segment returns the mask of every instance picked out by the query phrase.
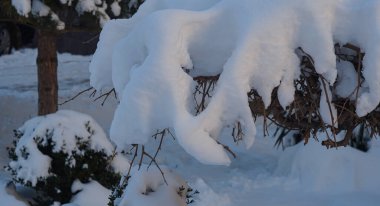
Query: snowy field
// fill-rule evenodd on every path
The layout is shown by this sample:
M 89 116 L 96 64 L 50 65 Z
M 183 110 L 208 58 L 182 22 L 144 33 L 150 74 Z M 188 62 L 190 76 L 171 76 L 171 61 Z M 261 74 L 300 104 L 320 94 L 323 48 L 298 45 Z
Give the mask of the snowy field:
M 172 139 L 167 138 L 162 151 L 158 158 L 160 164 L 164 164 L 173 169 L 187 180 L 192 187 L 200 192 L 193 206 L 249 206 L 253 205 L 264 206 L 319 206 L 323 205 L 338 206 L 376 206 L 380 204 L 380 163 L 379 159 L 380 151 L 380 140 L 374 140 L 368 153 L 364 153 L 351 148 L 343 148 L 327 150 L 318 143 L 312 139 L 307 146 L 300 144 L 283 150 L 274 148 L 274 139 L 270 137 L 263 137 L 259 120 L 256 140 L 252 148 L 246 151 L 243 146 L 236 146 L 230 147 L 237 155 L 230 166 L 215 166 L 203 165 L 189 155 Z M 0 165 L 4 167 L 8 162 L 6 147 L 11 144 L 12 136 L 12 130 L 18 128 L 22 123 L 36 114 L 37 98 L 36 63 L 35 65 L 36 50 L 28 50 L 15 51 L 12 55 L 0 56 Z M 89 87 L 89 75 L 88 68 L 91 57 L 75 56 L 67 54 L 59 54 L 59 101 L 63 102 L 83 90 Z M 117 101 L 111 98 L 102 107 L 100 101 L 95 102 L 85 93 L 73 101 L 59 107 L 62 109 L 70 109 L 89 114 L 108 132 L 114 111 Z M 26 205 L 9 195 L 5 189 L 6 182 L 10 177 L 4 172 L 0 173 L 0 206 L 11 206 Z M 153 141 L 148 148 L 156 147 L 158 143 Z M 320 135 L 320 141 L 325 137 Z

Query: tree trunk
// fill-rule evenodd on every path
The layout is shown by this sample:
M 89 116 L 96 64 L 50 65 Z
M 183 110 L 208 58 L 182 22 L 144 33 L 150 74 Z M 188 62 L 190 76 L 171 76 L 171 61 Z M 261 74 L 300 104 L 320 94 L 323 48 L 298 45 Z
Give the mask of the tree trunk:
M 56 34 L 48 31 L 39 30 L 37 35 L 38 41 L 37 45 L 38 47 L 37 65 L 38 67 L 38 115 L 44 115 L 56 112 L 58 108 L 58 98 L 57 63 Z

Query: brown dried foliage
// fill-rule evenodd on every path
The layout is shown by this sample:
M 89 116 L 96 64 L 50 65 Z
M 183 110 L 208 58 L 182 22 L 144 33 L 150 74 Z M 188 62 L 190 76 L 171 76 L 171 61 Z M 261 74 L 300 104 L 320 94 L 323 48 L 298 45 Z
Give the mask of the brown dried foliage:
M 260 116 L 264 116 L 264 133 L 267 132 L 267 119 L 282 129 L 282 137 L 289 133 L 289 131 L 295 131 L 298 135 L 306 144 L 310 137 L 317 139 L 316 135 L 318 131 L 326 131 L 326 140 L 322 141 L 322 145 L 326 146 L 327 148 L 345 146 L 349 145 L 353 137 L 355 128 L 362 127 L 368 132 L 371 138 L 380 133 L 380 105 L 373 111 L 363 117 L 358 117 L 355 113 L 359 90 L 365 80 L 362 74 L 363 69 L 362 62 L 364 55 L 360 48 L 354 45 L 350 44 L 343 45 L 335 44 L 335 50 L 337 61 L 347 61 L 353 64 L 357 73 L 357 86 L 350 96 L 346 98 L 339 97 L 334 91 L 334 87 L 330 88 L 332 92 L 332 100 L 330 100 L 337 110 L 338 114 L 337 119 L 333 119 L 332 110 L 332 105 L 329 103 L 330 114 L 333 121 L 338 123 L 338 129 L 324 122 L 319 111 L 320 100 L 322 92 L 327 92 L 329 85 L 322 75 L 318 74 L 315 69 L 312 57 L 300 48 L 295 50 L 300 59 L 301 73 L 300 77 L 294 81 L 295 91 L 294 101 L 285 109 L 280 105 L 277 95 L 277 87 L 272 91 L 272 103 L 266 108 L 259 94 L 253 89 L 247 94 L 249 98 L 249 104 L 253 118 Z M 219 75 L 215 76 L 209 76 L 195 77 L 194 79 L 198 84 L 196 87 L 194 94 L 196 105 L 195 112 L 199 113 L 206 108 L 208 101 L 211 97 L 211 93 L 217 82 Z M 234 125 L 232 135 L 235 141 L 241 140 L 243 135 L 241 131 L 240 122 Z M 336 140 L 335 135 L 342 131 L 346 132 L 344 139 L 340 141 Z M 331 129 L 333 137 L 330 137 L 326 130 Z M 280 139 L 276 144 L 282 144 Z

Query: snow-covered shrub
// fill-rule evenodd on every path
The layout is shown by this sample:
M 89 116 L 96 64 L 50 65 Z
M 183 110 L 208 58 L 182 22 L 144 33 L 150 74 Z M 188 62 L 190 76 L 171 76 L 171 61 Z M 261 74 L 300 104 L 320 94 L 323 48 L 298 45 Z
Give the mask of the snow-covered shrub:
M 128 169 L 129 165 L 128 161 L 121 155 L 115 153 L 115 149 L 102 129 L 90 116 L 73 111 L 63 110 L 56 113 L 33 118 L 24 123 L 24 125 L 15 131 L 16 140 L 14 142 L 14 147 L 9 148 L 9 155 L 12 160 L 7 167 L 13 174 L 15 181 L 33 188 L 37 191 L 37 195 L 35 199 L 37 205 L 49 205 L 54 202 L 67 203 L 71 200 L 74 194 L 80 192 L 80 189 L 75 189 L 73 183 L 76 182 L 86 183 L 95 182 L 106 188 L 111 189 L 117 184 L 124 170 Z
M 91 84 L 95 89 L 115 88 L 120 100 L 110 131 L 110 138 L 123 148 L 130 144 L 145 144 L 157 128 L 171 128 L 181 146 L 202 163 L 228 165 L 230 161 L 225 148 L 218 140 L 224 129 L 230 129 L 248 147 L 252 146 L 256 132 L 253 115 L 265 115 L 272 121 L 288 129 L 302 132 L 301 137 L 306 141 L 319 131 L 333 130 L 333 136 L 328 136 L 322 143 L 328 147 L 348 145 L 354 129 L 361 124 L 369 125 L 374 135 L 380 131 L 380 80 L 379 42 L 380 28 L 378 23 L 380 6 L 379 1 L 333 0 L 306 1 L 302 0 L 274 0 L 270 1 L 252 0 L 147 0 L 132 18 L 108 22 L 103 29 L 97 49 L 90 66 Z M 197 98 L 193 96 L 199 89 L 208 90 L 209 86 L 214 88 L 207 96 L 207 103 L 198 111 Z M 336 143 L 336 136 L 339 131 L 346 132 L 346 138 Z M 214 83 L 199 87 L 200 79 L 210 80 Z

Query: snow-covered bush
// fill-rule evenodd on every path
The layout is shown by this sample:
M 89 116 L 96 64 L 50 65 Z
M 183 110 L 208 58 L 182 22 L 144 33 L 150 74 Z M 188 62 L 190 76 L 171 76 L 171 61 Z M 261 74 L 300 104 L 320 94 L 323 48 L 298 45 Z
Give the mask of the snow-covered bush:
M 56 113 L 44 116 L 39 116 L 31 119 L 24 123 L 24 125 L 15 131 L 16 140 L 14 142 L 15 147 L 9 148 L 9 155 L 12 160 L 7 167 L 13 174 L 15 181 L 32 188 L 37 191 L 37 196 L 35 197 L 36 205 L 50 205 L 54 202 L 66 203 L 79 198 L 73 198 L 73 195 L 80 195 L 83 187 L 77 186 L 89 183 L 99 185 L 105 189 L 102 190 L 112 189 L 118 183 L 122 173 L 128 170 L 129 164 L 126 158 L 120 154 L 115 153 L 115 149 L 102 129 L 90 116 L 76 112 L 67 110 L 61 110 Z M 107 200 L 110 193 L 100 194 Z
M 171 128 L 181 146 L 190 154 L 203 163 L 229 165 L 230 161 L 223 145 L 217 139 L 227 129 L 231 130 L 236 140 L 242 140 L 248 148 L 253 144 L 256 131 L 253 115 L 264 115 L 270 120 L 290 130 L 299 130 L 306 141 L 320 130 L 332 130 L 334 134 L 322 143 L 328 147 L 348 145 L 354 129 L 363 124 L 369 127 L 372 135 L 380 132 L 380 101 L 379 42 L 380 28 L 378 23 L 380 6 L 379 1 L 335 0 L 275 0 L 271 1 L 251 0 L 147 0 L 131 19 L 110 21 L 103 28 L 97 50 L 90 65 L 91 83 L 96 89 L 115 88 L 120 100 L 110 129 L 110 138 L 123 148 L 130 144 L 146 144 L 157 128 Z M 335 136 L 340 130 L 346 134 L 344 139 L 338 143 Z M 201 107 L 197 104 L 199 100 L 204 103 Z M 196 97 L 197 92 L 202 98 Z

